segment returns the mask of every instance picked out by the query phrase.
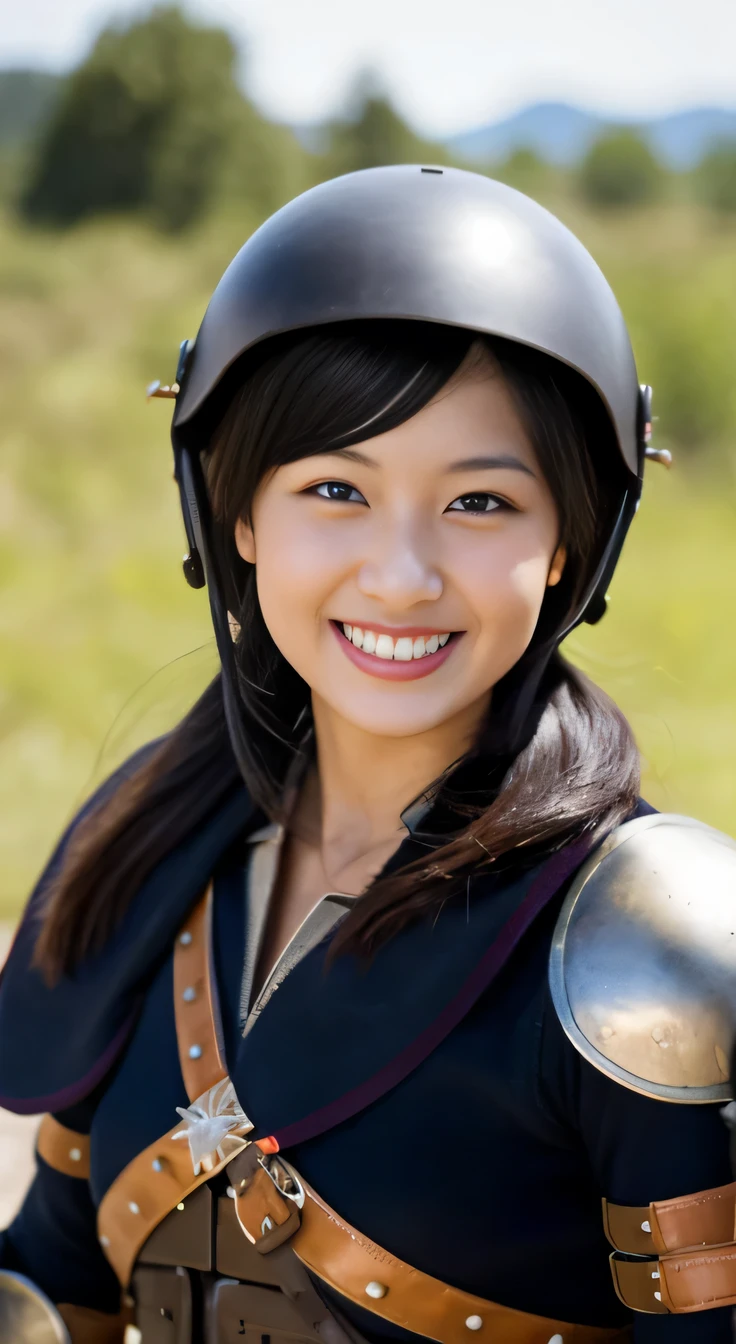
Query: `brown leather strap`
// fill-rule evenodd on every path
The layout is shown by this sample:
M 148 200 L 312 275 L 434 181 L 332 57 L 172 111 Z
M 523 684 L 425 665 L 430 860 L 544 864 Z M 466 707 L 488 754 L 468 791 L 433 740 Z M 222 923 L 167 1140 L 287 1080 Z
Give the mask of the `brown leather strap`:
M 133 1322 L 133 1314 L 129 1308 L 114 1316 L 88 1308 L 70 1304 L 60 1304 L 57 1308 L 69 1332 L 73 1344 L 123 1344 L 127 1326 Z
M 177 1039 L 181 1071 L 189 1101 L 194 1101 L 225 1076 L 227 1072 L 223 1057 L 215 979 L 210 970 L 213 887 L 211 882 L 205 895 L 192 912 L 177 936 L 173 961 L 174 1003 Z
M 472 1338 L 492 1344 L 501 1339 L 507 1344 L 547 1344 L 556 1333 L 568 1344 L 608 1344 L 630 1338 L 630 1331 L 598 1329 L 536 1316 L 493 1303 L 448 1285 L 405 1264 L 337 1217 L 307 1185 L 301 1225 L 291 1243 L 301 1262 L 338 1292 L 394 1324 L 445 1344 L 467 1344 Z M 372 1296 L 377 1284 L 385 1291 L 382 1296 Z
M 732 1244 L 716 1248 L 707 1248 L 670 1255 L 659 1260 L 629 1261 L 619 1259 L 617 1255 L 610 1257 L 615 1289 L 620 1299 L 633 1310 L 642 1312 L 686 1314 L 711 1308 L 736 1305 L 736 1245 Z
M 343 1296 L 393 1324 L 445 1344 L 468 1344 L 472 1338 L 492 1344 L 501 1339 L 506 1344 L 546 1344 L 559 1334 L 566 1344 L 614 1344 L 630 1339 L 630 1331 L 582 1326 L 517 1311 L 464 1292 L 406 1264 L 343 1221 L 282 1159 L 276 1158 L 274 1165 L 294 1175 L 305 1195 L 300 1221 L 288 1243 L 305 1266 Z M 294 1222 L 294 1201 L 284 1198 L 263 1166 L 256 1163 L 252 1144 L 230 1167 L 237 1216 L 249 1239 L 266 1254 L 284 1240 L 280 1232 Z
M 603 1217 L 606 1236 L 616 1250 L 630 1254 L 647 1255 L 665 1255 L 688 1248 L 723 1245 L 735 1240 L 734 1224 L 736 1212 L 736 1182 L 727 1185 L 664 1201 L 656 1201 L 647 1206 L 635 1207 L 615 1205 L 603 1199 Z
M 175 943 L 174 968 L 175 1017 L 181 1069 L 191 1106 L 176 1126 L 132 1160 L 108 1189 L 99 1207 L 97 1223 L 100 1243 L 121 1284 L 127 1287 L 138 1252 L 158 1224 L 196 1189 L 225 1166 L 245 1145 L 244 1135 L 253 1127 L 247 1119 L 236 1131 L 226 1134 L 216 1149 L 204 1155 L 195 1174 L 192 1151 L 185 1135 L 200 1116 L 227 1115 L 233 1111 L 234 1093 L 223 1064 L 218 1037 L 218 1014 L 213 977 L 210 972 L 210 931 L 212 912 L 212 883 L 180 932 Z
M 36 1147 L 37 1154 L 53 1169 L 63 1174 L 88 1180 L 90 1175 L 90 1143 L 89 1136 L 72 1130 L 64 1126 L 51 1115 L 47 1114 L 43 1117 L 37 1134 Z

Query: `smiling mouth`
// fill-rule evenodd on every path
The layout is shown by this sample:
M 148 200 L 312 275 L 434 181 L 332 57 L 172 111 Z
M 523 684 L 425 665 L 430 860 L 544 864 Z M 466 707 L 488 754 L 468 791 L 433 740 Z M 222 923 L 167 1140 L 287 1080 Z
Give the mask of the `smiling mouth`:
M 357 649 L 380 660 L 408 663 L 420 661 L 436 653 L 461 632 L 447 632 L 413 636 L 401 636 L 393 637 L 387 633 L 379 632 L 335 620 L 334 624 L 344 637 Z

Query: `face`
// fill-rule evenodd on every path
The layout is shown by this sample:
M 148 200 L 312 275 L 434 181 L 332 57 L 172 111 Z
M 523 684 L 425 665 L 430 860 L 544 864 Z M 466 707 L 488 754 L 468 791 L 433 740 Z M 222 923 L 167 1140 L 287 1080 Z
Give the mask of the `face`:
M 278 648 L 326 708 L 371 735 L 400 737 L 431 731 L 455 718 L 484 715 L 495 683 L 515 664 L 530 642 L 547 586 L 559 582 L 566 557 L 559 545 L 556 509 L 506 385 L 494 368 L 484 366 L 456 379 L 414 417 L 398 427 L 352 448 L 307 458 L 272 471 L 256 492 L 250 523 L 239 522 L 235 537 L 241 557 L 256 565 L 257 588 L 264 619 Z

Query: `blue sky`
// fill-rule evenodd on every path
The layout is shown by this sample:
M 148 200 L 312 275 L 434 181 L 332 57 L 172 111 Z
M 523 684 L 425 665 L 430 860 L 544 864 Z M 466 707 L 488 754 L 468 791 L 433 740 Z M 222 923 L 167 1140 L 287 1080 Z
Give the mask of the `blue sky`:
M 248 87 L 267 115 L 290 121 L 310 121 L 336 112 L 344 101 L 356 71 L 366 67 L 377 71 L 403 114 L 427 134 L 447 134 L 497 119 L 532 101 L 561 98 L 609 114 L 645 115 L 705 103 L 736 107 L 736 0 L 523 0 L 337 0 L 188 0 L 185 7 L 193 14 L 228 27 L 247 52 Z M 105 21 L 149 8 L 137 0 L 0 0 L 0 66 L 31 64 L 62 70 L 79 59 Z

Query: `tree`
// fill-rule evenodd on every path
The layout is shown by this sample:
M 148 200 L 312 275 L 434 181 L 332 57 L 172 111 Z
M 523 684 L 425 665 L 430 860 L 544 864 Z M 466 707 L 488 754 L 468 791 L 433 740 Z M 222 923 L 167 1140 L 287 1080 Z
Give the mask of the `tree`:
M 111 26 L 102 33 L 86 61 L 70 76 L 41 144 L 20 207 L 29 219 L 65 226 L 90 215 L 113 211 L 145 210 L 166 229 L 182 229 L 196 220 L 224 187 L 243 192 L 262 214 L 279 204 L 280 157 L 290 133 L 264 123 L 244 97 L 236 83 L 236 52 L 230 37 L 222 30 L 194 25 L 177 8 L 159 8 L 148 17 L 127 27 Z
M 696 170 L 696 184 L 697 192 L 701 200 L 712 209 L 724 215 L 736 214 L 736 144 L 730 142 L 716 145 L 706 154 Z
M 324 159 L 325 177 L 367 168 L 402 163 L 415 163 L 444 164 L 449 162 L 447 152 L 440 146 L 418 136 L 405 122 L 382 91 L 373 76 L 364 74 L 357 81 L 351 97 L 351 110 L 346 117 L 328 127 L 328 148 Z
M 661 189 L 663 174 L 661 166 L 644 140 L 632 130 L 622 129 L 609 132 L 594 143 L 583 160 L 579 170 L 579 186 L 582 196 L 592 205 L 605 208 L 630 206 L 648 203 L 657 197 Z
M 519 148 L 510 154 L 506 160 L 489 170 L 491 176 L 533 197 L 542 192 L 549 182 L 551 174 L 549 165 L 531 148 Z

